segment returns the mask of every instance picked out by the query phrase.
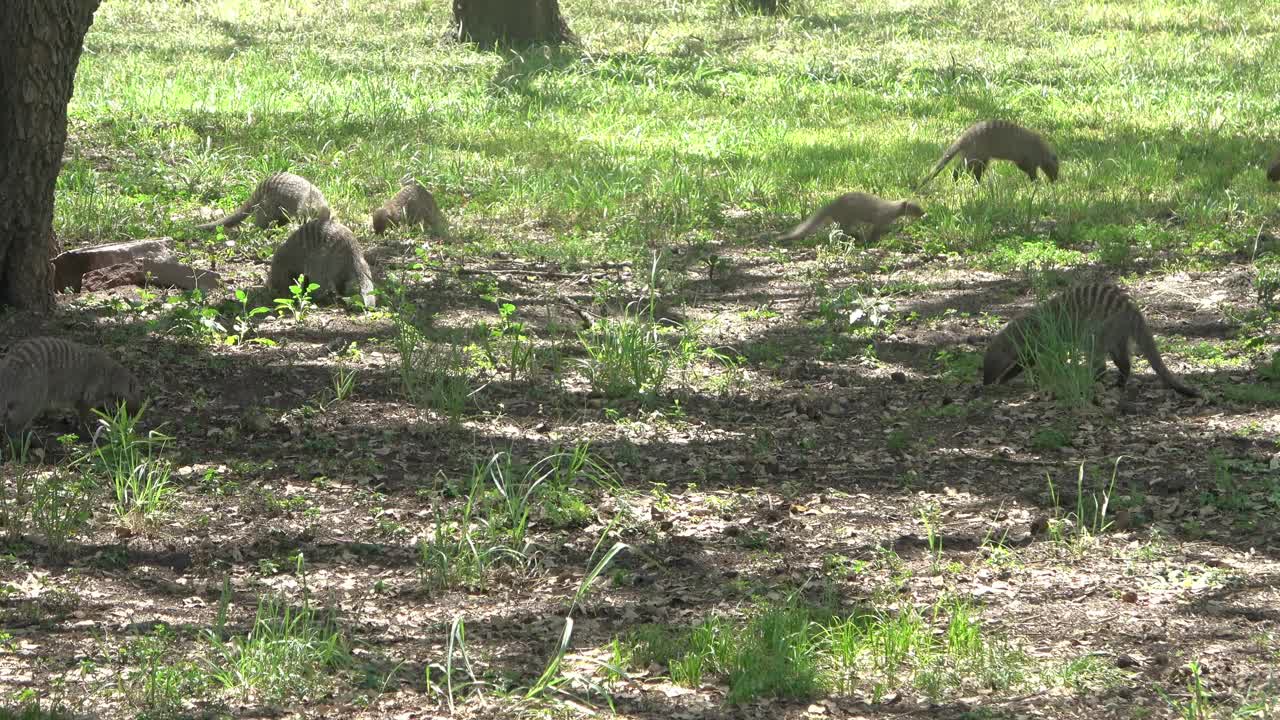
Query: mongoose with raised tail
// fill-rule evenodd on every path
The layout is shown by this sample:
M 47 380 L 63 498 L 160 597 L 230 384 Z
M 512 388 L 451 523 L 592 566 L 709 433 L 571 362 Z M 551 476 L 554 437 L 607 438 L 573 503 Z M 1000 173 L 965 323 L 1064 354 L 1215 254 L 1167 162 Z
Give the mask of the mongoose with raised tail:
M 51 409 L 74 409 L 85 426 L 91 424 L 93 408 L 110 408 L 113 403 L 125 402 L 132 411 L 140 407 L 144 398 L 142 386 L 132 373 L 102 350 L 64 339 L 51 337 L 33 337 L 16 342 L 0 361 L 0 424 L 9 436 L 17 436 L 37 417 Z
M 1270 166 L 1267 173 L 1267 178 L 1273 182 L 1280 182 L 1280 154 L 1278 154 Z
M 1093 283 L 1069 288 L 1013 320 L 993 338 L 985 353 L 983 363 L 983 384 L 1002 383 L 1016 376 L 1032 363 L 1045 344 L 1042 333 L 1061 334 L 1064 330 L 1076 337 L 1083 350 L 1091 353 L 1090 361 L 1098 378 L 1105 370 L 1104 352 L 1119 370 L 1119 386 L 1124 387 L 1131 370 L 1130 339 L 1134 341 L 1138 350 L 1162 381 L 1177 392 L 1190 397 L 1200 397 L 1199 391 L 1186 385 L 1169 371 L 1158 352 L 1153 336 L 1141 312 L 1124 291 L 1110 283 Z
M 786 233 L 777 237 L 778 241 L 789 241 L 805 237 L 829 222 L 836 222 L 845 233 L 852 236 L 858 225 L 870 225 L 870 231 L 865 242 L 875 243 L 899 217 L 921 217 L 924 213 L 920 206 L 908 201 L 889 201 L 863 192 L 851 192 L 840 196 L 817 211 L 806 220 Z
M 387 228 L 402 225 L 417 225 L 431 228 L 432 232 L 441 236 L 447 234 L 448 228 L 447 223 L 430 191 L 416 181 L 409 181 L 394 196 L 372 214 L 372 225 L 375 233 L 383 234 Z
M 957 156 L 963 157 L 963 166 L 955 168 L 954 175 L 957 179 L 963 170 L 968 170 L 979 183 L 990 160 L 1001 159 L 1013 162 L 1033 181 L 1037 180 L 1037 171 L 1042 170 L 1051 183 L 1058 179 L 1059 162 L 1056 154 L 1040 134 L 1010 122 L 1001 120 L 987 120 L 971 125 L 947 149 L 928 175 L 916 187 L 917 191 L 931 180 L 950 162 Z
M 335 220 L 324 218 L 309 221 L 294 231 L 275 252 L 270 266 L 269 285 L 276 292 L 287 292 L 289 286 L 300 275 L 319 285 L 321 294 L 336 292 L 340 296 L 359 295 L 367 307 L 374 307 L 376 302 L 371 272 L 358 242 L 351 230 Z
M 250 197 L 235 211 L 218 220 L 197 226 L 196 230 L 210 230 L 220 226 L 231 227 L 239 224 L 252 215 L 256 226 L 263 229 L 274 224 L 285 224 L 292 220 L 304 221 L 315 218 L 330 218 L 330 209 L 322 192 L 304 177 L 288 172 L 277 172 L 262 181 Z

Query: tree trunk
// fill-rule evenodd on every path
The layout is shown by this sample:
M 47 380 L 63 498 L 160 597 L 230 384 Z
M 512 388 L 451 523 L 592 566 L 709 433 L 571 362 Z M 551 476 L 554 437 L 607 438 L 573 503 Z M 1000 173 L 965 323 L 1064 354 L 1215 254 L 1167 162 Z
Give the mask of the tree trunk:
M 785 13 L 789 8 L 790 4 L 790 0 L 735 0 L 738 7 L 746 11 L 769 15 L 775 15 Z
M 0 125 L 0 304 L 38 311 L 48 310 L 52 304 L 50 260 L 55 243 L 52 230 L 55 186 L 66 141 L 67 110 L 84 38 L 100 0 L 0 0 Z
M 559 10 L 558 0 L 453 0 L 453 12 L 459 40 L 474 42 L 485 48 L 492 48 L 498 45 L 523 46 L 542 43 L 555 44 L 572 41 L 573 37 Z

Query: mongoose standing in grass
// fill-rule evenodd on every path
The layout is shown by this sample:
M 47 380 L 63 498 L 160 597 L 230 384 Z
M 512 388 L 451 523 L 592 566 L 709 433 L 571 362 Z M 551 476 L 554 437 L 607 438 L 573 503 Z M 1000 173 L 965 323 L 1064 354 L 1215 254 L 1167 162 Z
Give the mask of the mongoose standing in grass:
M 330 210 L 322 192 L 305 178 L 288 172 L 277 172 L 262 181 L 250 197 L 234 212 L 218 220 L 197 226 L 196 230 L 210 230 L 220 226 L 233 227 L 252 215 L 257 226 L 264 229 L 273 224 L 285 224 L 291 220 L 303 221 L 314 218 L 329 218 Z
M 441 212 L 431 192 L 415 180 L 407 183 L 385 204 L 373 212 L 372 219 L 373 230 L 378 234 L 383 234 L 387 228 L 400 225 L 417 225 L 430 228 L 437 235 L 446 235 L 448 230 L 447 222 Z
M 51 337 L 35 337 L 16 342 L 0 362 L 0 424 L 10 436 L 17 436 L 37 417 L 49 409 L 74 409 L 86 428 L 92 420 L 91 410 L 122 401 L 135 411 L 142 405 L 144 392 L 136 377 L 102 350 L 64 339 Z
M 350 229 L 333 219 L 323 218 L 309 221 L 294 231 L 276 251 L 272 259 L 269 277 L 269 287 L 278 292 L 287 292 L 290 285 L 301 274 L 309 281 L 318 284 L 322 293 L 336 292 L 343 296 L 359 294 L 366 307 L 375 307 L 374 287 L 370 270 L 357 239 Z
M 1280 182 L 1280 154 L 1278 154 L 1270 166 L 1267 175 L 1268 179 L 1273 182 Z
M 953 172 L 957 179 L 963 170 L 968 170 L 979 183 L 990 159 L 1001 159 L 1013 162 L 1033 181 L 1037 181 L 1037 170 L 1042 170 L 1052 183 L 1058 178 L 1059 162 L 1057 156 L 1041 135 L 1011 122 L 1000 120 L 989 120 L 976 123 L 965 130 L 957 140 L 950 145 L 928 175 L 916 186 L 917 191 L 935 177 L 955 156 L 962 156 L 964 164 Z
M 1123 290 L 1109 283 L 1093 283 L 1069 288 L 1013 320 L 993 338 L 986 351 L 983 363 L 983 384 L 1002 383 L 1018 375 L 1035 359 L 1039 333 L 1065 330 L 1079 333 L 1078 338 L 1093 354 L 1090 360 L 1098 377 L 1105 371 L 1105 352 L 1120 371 L 1119 386 L 1124 387 L 1131 370 L 1130 338 L 1135 342 L 1138 350 L 1165 384 L 1183 395 L 1199 398 L 1200 392 L 1186 385 L 1170 372 L 1163 362 L 1147 323 L 1138 308 Z
M 875 243 L 899 217 L 921 217 L 925 213 L 917 204 L 907 201 L 889 201 L 863 192 L 850 192 L 839 197 L 821 208 L 802 223 L 778 237 L 778 241 L 789 241 L 805 237 L 829 222 L 836 222 L 845 233 L 852 236 L 857 225 L 865 224 L 870 226 L 870 232 L 865 241 L 869 243 Z

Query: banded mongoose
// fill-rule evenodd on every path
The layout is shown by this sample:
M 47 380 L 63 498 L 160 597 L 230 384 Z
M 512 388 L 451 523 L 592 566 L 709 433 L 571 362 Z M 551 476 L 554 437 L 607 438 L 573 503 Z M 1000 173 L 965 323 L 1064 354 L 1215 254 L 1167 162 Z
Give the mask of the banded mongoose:
M 138 410 L 144 398 L 142 386 L 132 373 L 102 350 L 64 339 L 52 337 L 33 337 L 16 342 L 0 362 L 0 425 L 9 436 L 17 436 L 38 416 L 50 409 L 74 409 L 85 426 L 90 426 L 93 408 L 103 408 L 122 401 L 132 410 Z
M 322 192 L 304 177 L 288 172 L 277 172 L 262 181 L 250 197 L 235 211 L 218 220 L 197 226 L 196 230 L 210 230 L 220 226 L 233 227 L 252 215 L 257 226 L 262 230 L 273 224 L 285 224 L 292 220 L 304 221 L 315 218 L 329 218 L 330 210 Z
M 1005 120 L 988 120 L 973 124 L 963 132 L 957 140 L 950 145 L 928 175 L 916 186 L 917 191 L 935 177 L 956 156 L 963 156 L 963 165 L 954 170 L 953 175 L 957 180 L 962 170 L 968 170 L 979 183 L 990 159 L 1001 159 L 1013 162 L 1033 181 L 1037 181 L 1037 170 L 1042 170 L 1051 183 L 1058 179 L 1059 161 L 1053 150 L 1040 134 Z
M 1098 378 L 1105 372 L 1104 352 L 1119 370 L 1119 387 L 1125 386 L 1131 369 L 1130 339 L 1135 341 L 1139 354 L 1145 358 L 1162 381 L 1177 392 L 1190 397 L 1200 397 L 1199 391 L 1186 385 L 1169 371 L 1158 352 L 1153 336 L 1141 312 L 1124 291 L 1110 283 L 1092 283 L 1069 288 L 1013 320 L 993 338 L 985 353 L 983 363 L 983 384 L 1002 383 L 1016 376 L 1035 360 L 1037 352 L 1032 346 L 1039 341 L 1046 325 L 1059 324 L 1060 329 L 1077 331 L 1079 341 L 1091 347 L 1083 348 L 1092 352 L 1091 362 Z
M 432 232 L 441 236 L 447 234 L 448 229 L 446 220 L 442 214 L 431 192 L 417 181 L 406 183 L 390 200 L 372 213 L 372 226 L 376 234 L 383 234 L 387 228 L 402 225 L 417 225 L 431 228 Z
M 294 231 L 275 252 L 270 266 L 269 285 L 276 292 L 285 292 L 299 275 L 304 275 L 308 281 L 319 285 L 321 294 L 336 292 L 342 296 L 359 294 L 366 307 L 375 307 L 374 287 L 370 270 L 358 241 L 352 231 L 337 221 L 325 217 L 309 221 Z
M 1275 182 L 1280 182 L 1280 154 L 1278 154 L 1272 163 L 1268 170 L 1267 176 L 1270 181 Z
M 778 237 L 778 241 L 788 241 L 805 237 L 829 222 L 836 222 L 845 233 L 852 236 L 857 225 L 864 224 L 871 226 L 866 242 L 874 244 L 899 217 L 921 217 L 925 212 L 916 204 L 905 200 L 889 201 L 863 192 L 851 192 L 840 196 L 817 211 L 802 223 Z

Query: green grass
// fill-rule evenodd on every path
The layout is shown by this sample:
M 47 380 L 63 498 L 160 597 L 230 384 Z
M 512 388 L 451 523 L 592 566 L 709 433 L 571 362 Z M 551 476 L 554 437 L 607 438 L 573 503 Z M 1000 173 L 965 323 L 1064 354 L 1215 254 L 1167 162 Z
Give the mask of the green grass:
M 1093 400 L 1096 389 L 1095 367 L 1099 361 L 1106 362 L 1105 349 L 1097 345 L 1101 333 L 1096 331 L 1091 320 L 1078 318 L 1059 302 L 1039 309 L 1022 334 L 1017 349 L 1019 365 L 1027 369 L 1026 373 L 1039 389 L 1052 395 L 1056 402 L 1065 407 L 1084 407 Z
M 979 117 L 1006 116 L 1045 132 L 1063 157 L 1062 179 L 1055 185 L 1027 183 L 1014 168 L 997 166 L 982 187 L 939 177 L 922 198 L 928 215 L 899 230 L 897 240 L 941 252 L 993 251 L 997 266 L 1016 260 L 1022 240 L 1035 237 L 1050 257 L 1216 254 L 1245 247 L 1273 202 L 1261 169 L 1276 136 L 1280 18 L 1267 0 L 1058 3 L 1046 0 L 996 6 L 977 0 L 872 0 L 853 7 L 836 0 L 812 0 L 786 16 L 738 15 L 722 0 L 659 4 L 637 0 L 565 0 L 564 12 L 587 52 L 479 53 L 444 41 L 448 4 L 381 0 L 351 6 L 291 3 L 263 13 L 252 0 L 184 2 L 105 0 L 88 37 L 70 110 L 72 136 L 57 198 L 57 231 L 74 242 L 167 234 L 189 239 L 198 207 L 235 205 L 267 171 L 288 167 L 315 180 L 346 221 L 361 225 L 407 172 L 433 187 L 461 237 L 482 245 L 568 260 L 633 257 L 648 240 L 695 230 L 736 237 L 791 223 L 824 199 L 853 188 L 902 197 L 960 130 Z M 554 243 L 511 229 L 532 216 L 548 223 Z M 1114 228 L 1127 229 L 1128 248 L 1117 249 Z M 732 219 L 725 209 L 746 209 L 746 220 Z
M 764 605 L 751 609 L 743 620 L 714 615 L 683 631 L 656 625 L 641 626 L 630 634 L 623 654 L 632 667 L 665 666 L 673 683 L 694 687 L 717 678 L 727 683 L 729 703 L 747 702 L 761 698 L 807 698 L 821 692 L 837 694 L 865 694 L 875 698 L 913 686 L 935 701 L 977 687 L 1005 690 L 1020 687 L 1033 680 L 1031 662 L 1022 651 L 985 632 L 976 618 L 976 609 L 965 601 L 941 600 L 932 607 L 920 609 L 907 604 L 894 611 L 865 610 L 846 615 L 791 603 Z

